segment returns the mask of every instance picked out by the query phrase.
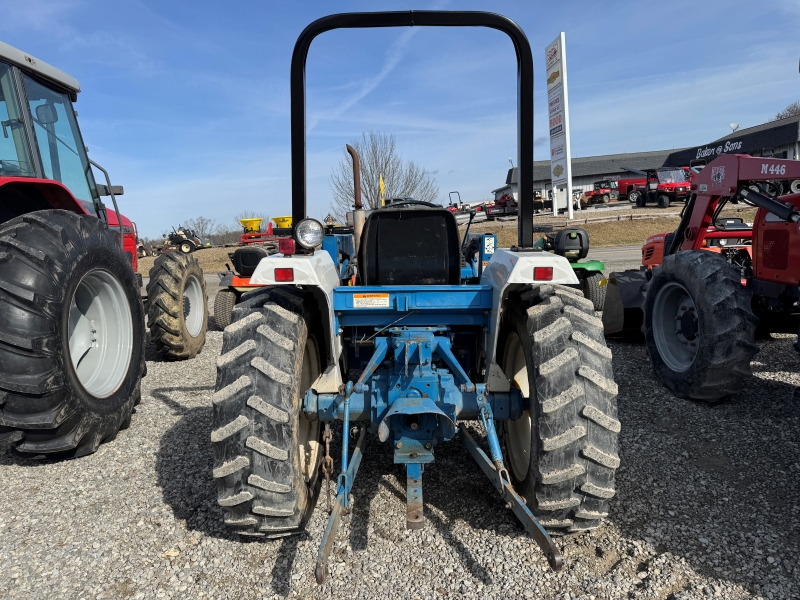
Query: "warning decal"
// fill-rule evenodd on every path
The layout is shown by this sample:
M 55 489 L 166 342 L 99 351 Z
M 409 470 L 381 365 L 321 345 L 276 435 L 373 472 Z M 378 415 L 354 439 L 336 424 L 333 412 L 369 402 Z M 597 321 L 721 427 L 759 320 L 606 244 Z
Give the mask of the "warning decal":
M 390 305 L 390 298 L 388 293 L 366 293 L 362 294 L 353 294 L 353 308 L 375 308 L 384 307 L 388 308 Z

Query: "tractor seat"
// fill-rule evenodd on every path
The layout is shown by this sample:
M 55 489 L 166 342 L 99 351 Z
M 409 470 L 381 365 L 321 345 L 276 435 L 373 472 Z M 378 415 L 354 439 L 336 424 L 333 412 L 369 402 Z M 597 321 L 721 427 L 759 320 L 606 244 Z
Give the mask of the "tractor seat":
M 460 241 L 455 216 L 441 206 L 430 206 L 420 203 L 409 203 L 394 207 L 387 207 L 372 211 L 366 220 L 362 234 L 358 260 L 362 285 L 456 285 L 460 283 L 461 271 Z
M 714 225 L 718 230 L 731 231 L 749 231 L 753 228 L 738 217 L 732 217 L 730 218 L 718 218 Z

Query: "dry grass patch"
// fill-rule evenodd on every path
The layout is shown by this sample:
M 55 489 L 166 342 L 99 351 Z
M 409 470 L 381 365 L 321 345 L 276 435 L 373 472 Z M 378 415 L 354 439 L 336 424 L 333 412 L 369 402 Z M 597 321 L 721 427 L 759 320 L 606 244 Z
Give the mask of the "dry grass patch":
M 611 247 L 643 244 L 646 238 L 652 235 L 676 230 L 680 220 L 677 215 L 661 216 L 657 213 L 651 218 L 643 218 L 596 223 L 577 223 L 568 226 L 585 229 L 589 234 L 591 247 Z M 471 232 L 492 232 L 498 236 L 498 247 L 509 247 L 517 244 L 517 221 L 491 221 L 472 225 Z M 753 222 L 756 210 L 741 211 L 734 208 L 721 212 L 725 215 L 741 217 L 745 222 Z M 593 215 L 597 218 L 616 217 L 628 215 L 628 211 L 620 211 L 621 215 L 617 212 Z M 544 219 L 537 215 L 534 220 L 534 224 L 553 224 L 554 218 Z M 565 219 L 560 216 L 554 225 L 555 230 L 564 228 Z M 534 240 L 541 238 L 543 234 L 534 233 Z M 459 227 L 463 235 L 465 226 Z M 638 217 L 642 212 L 634 212 Z
M 226 270 L 225 263 L 232 264 L 227 253 L 232 252 L 236 249 L 229 246 L 229 248 L 207 248 L 196 250 L 192 255 L 197 258 L 205 274 L 210 274 Z M 144 277 L 148 276 L 156 257 L 139 258 L 139 271 Z

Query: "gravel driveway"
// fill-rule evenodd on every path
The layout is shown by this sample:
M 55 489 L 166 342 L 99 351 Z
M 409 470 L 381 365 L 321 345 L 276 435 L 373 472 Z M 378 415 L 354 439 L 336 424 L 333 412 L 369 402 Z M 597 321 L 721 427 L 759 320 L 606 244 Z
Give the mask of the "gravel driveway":
M 92 456 L 69 462 L 21 459 L 0 445 L 0 598 L 275 598 L 425 598 L 436 597 L 589 599 L 594 598 L 800 598 L 800 571 L 795 559 L 800 553 L 800 404 L 798 360 L 790 335 L 763 342 L 753 364 L 755 375 L 729 402 L 714 407 L 673 398 L 653 377 L 643 345 L 612 342 L 622 428 L 618 494 L 606 526 L 589 534 L 559 539 L 567 565 L 558 575 L 548 571 L 546 561 L 460 443 L 443 444 L 424 475 L 427 528 L 414 532 L 405 530 L 404 477 L 392 463 L 392 449 L 371 439 L 355 485 L 354 514 L 345 518 L 332 555 L 332 575 L 322 588 L 313 581 L 313 565 L 326 518 L 321 500 L 304 536 L 265 542 L 245 542 L 224 530 L 211 473 L 211 397 L 222 333 L 210 330 L 202 355 L 183 363 L 148 362 L 149 373 L 143 383 L 143 401 L 134 414 L 131 427 Z

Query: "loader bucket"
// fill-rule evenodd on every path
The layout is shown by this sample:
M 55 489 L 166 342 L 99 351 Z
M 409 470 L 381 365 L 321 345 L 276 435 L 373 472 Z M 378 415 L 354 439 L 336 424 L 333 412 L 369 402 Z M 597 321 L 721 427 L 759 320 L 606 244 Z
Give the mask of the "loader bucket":
M 605 335 L 623 334 L 628 333 L 637 334 L 641 333 L 643 318 L 642 306 L 644 302 L 648 280 L 645 271 L 637 270 L 629 270 L 621 272 L 611 273 L 608 278 L 605 302 L 602 317 Z

